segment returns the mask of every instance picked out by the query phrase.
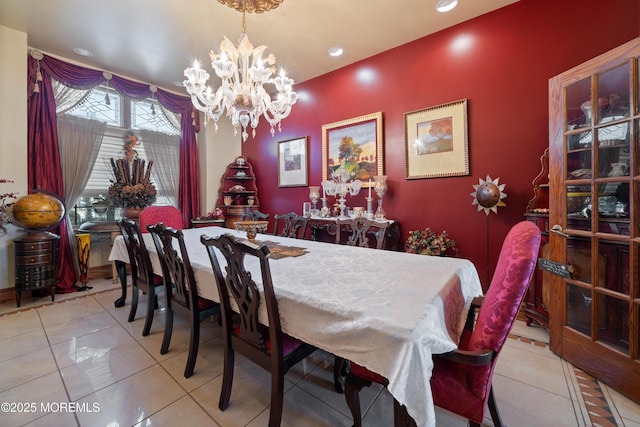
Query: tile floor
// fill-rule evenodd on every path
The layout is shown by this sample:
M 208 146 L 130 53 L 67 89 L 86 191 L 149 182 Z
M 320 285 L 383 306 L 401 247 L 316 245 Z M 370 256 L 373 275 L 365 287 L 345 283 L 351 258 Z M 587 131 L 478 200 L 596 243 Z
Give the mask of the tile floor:
M 248 361 L 238 360 L 230 407 L 222 413 L 217 407 L 222 369 L 219 328 L 216 322 L 204 322 L 200 351 L 194 375 L 187 380 L 182 375 L 187 354 L 188 330 L 184 321 L 176 326 L 170 350 L 165 356 L 159 353 L 163 324 L 163 311 L 157 311 L 150 336 L 141 337 L 143 308 L 133 323 L 126 322 L 130 306 L 115 309 L 113 302 L 119 295 L 119 288 L 108 280 L 98 280 L 91 283 L 94 287 L 91 291 L 57 296 L 55 305 L 47 298 L 33 298 L 24 294 L 22 307 L 17 309 L 14 302 L 0 305 L 0 403 L 8 402 L 11 406 L 2 406 L 0 426 L 172 426 L 176 425 L 266 427 L 269 413 L 269 375 Z M 499 359 L 494 377 L 494 388 L 503 420 L 507 426 L 640 426 L 640 407 L 554 355 L 547 348 L 548 335 L 544 329 L 518 322 Z M 352 421 L 343 396 L 332 391 L 332 357 L 318 352 L 288 374 L 282 426 L 351 426 Z M 365 426 L 392 426 L 392 400 L 384 388 L 373 386 L 361 392 Z M 465 420 L 437 408 L 437 427 L 466 426 Z M 484 424 L 491 426 L 490 418 Z

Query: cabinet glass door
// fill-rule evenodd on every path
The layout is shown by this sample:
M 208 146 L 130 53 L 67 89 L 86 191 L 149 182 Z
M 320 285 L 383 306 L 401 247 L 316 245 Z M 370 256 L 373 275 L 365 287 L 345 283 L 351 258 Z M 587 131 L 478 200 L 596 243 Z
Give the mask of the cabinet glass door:
M 553 78 L 550 82 L 550 169 L 551 177 L 550 224 L 561 226 L 550 237 L 550 256 L 552 260 L 570 265 L 571 276 L 567 278 L 556 276 L 552 279 L 552 293 L 550 315 L 550 338 L 552 350 L 596 377 L 635 400 L 640 401 L 640 304 L 640 222 L 638 214 L 640 210 L 640 113 L 639 77 L 640 38 Z

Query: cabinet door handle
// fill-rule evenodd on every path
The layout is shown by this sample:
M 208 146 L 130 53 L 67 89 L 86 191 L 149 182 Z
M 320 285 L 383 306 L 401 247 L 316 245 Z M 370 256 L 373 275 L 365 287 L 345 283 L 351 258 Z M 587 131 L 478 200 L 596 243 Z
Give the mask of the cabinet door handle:
M 550 231 L 554 233 L 558 234 L 564 237 L 570 237 L 568 234 L 564 233 L 562 226 L 558 225 L 560 224 L 555 224 L 551 229 Z

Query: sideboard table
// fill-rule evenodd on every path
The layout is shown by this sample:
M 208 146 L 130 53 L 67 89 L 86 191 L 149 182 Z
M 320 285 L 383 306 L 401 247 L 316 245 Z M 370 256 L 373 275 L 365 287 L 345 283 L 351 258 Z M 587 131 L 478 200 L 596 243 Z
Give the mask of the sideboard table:
M 337 230 L 336 217 L 327 217 L 311 216 L 308 221 L 308 226 L 310 230 L 311 240 L 335 243 L 335 237 Z M 387 230 L 385 237 L 385 244 L 384 249 L 393 250 L 398 250 L 400 234 L 398 223 L 397 221 L 386 219 L 388 220 L 383 220 L 392 224 Z

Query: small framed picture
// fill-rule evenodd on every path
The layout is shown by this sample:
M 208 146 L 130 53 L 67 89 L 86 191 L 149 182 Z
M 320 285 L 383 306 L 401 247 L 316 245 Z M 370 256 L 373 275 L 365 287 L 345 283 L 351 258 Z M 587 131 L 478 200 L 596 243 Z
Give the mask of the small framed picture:
M 469 175 L 468 145 L 467 138 L 467 99 L 405 113 L 406 162 L 407 179 L 432 178 Z
M 278 183 L 279 187 L 285 187 L 308 186 L 308 138 L 307 136 L 278 142 Z

